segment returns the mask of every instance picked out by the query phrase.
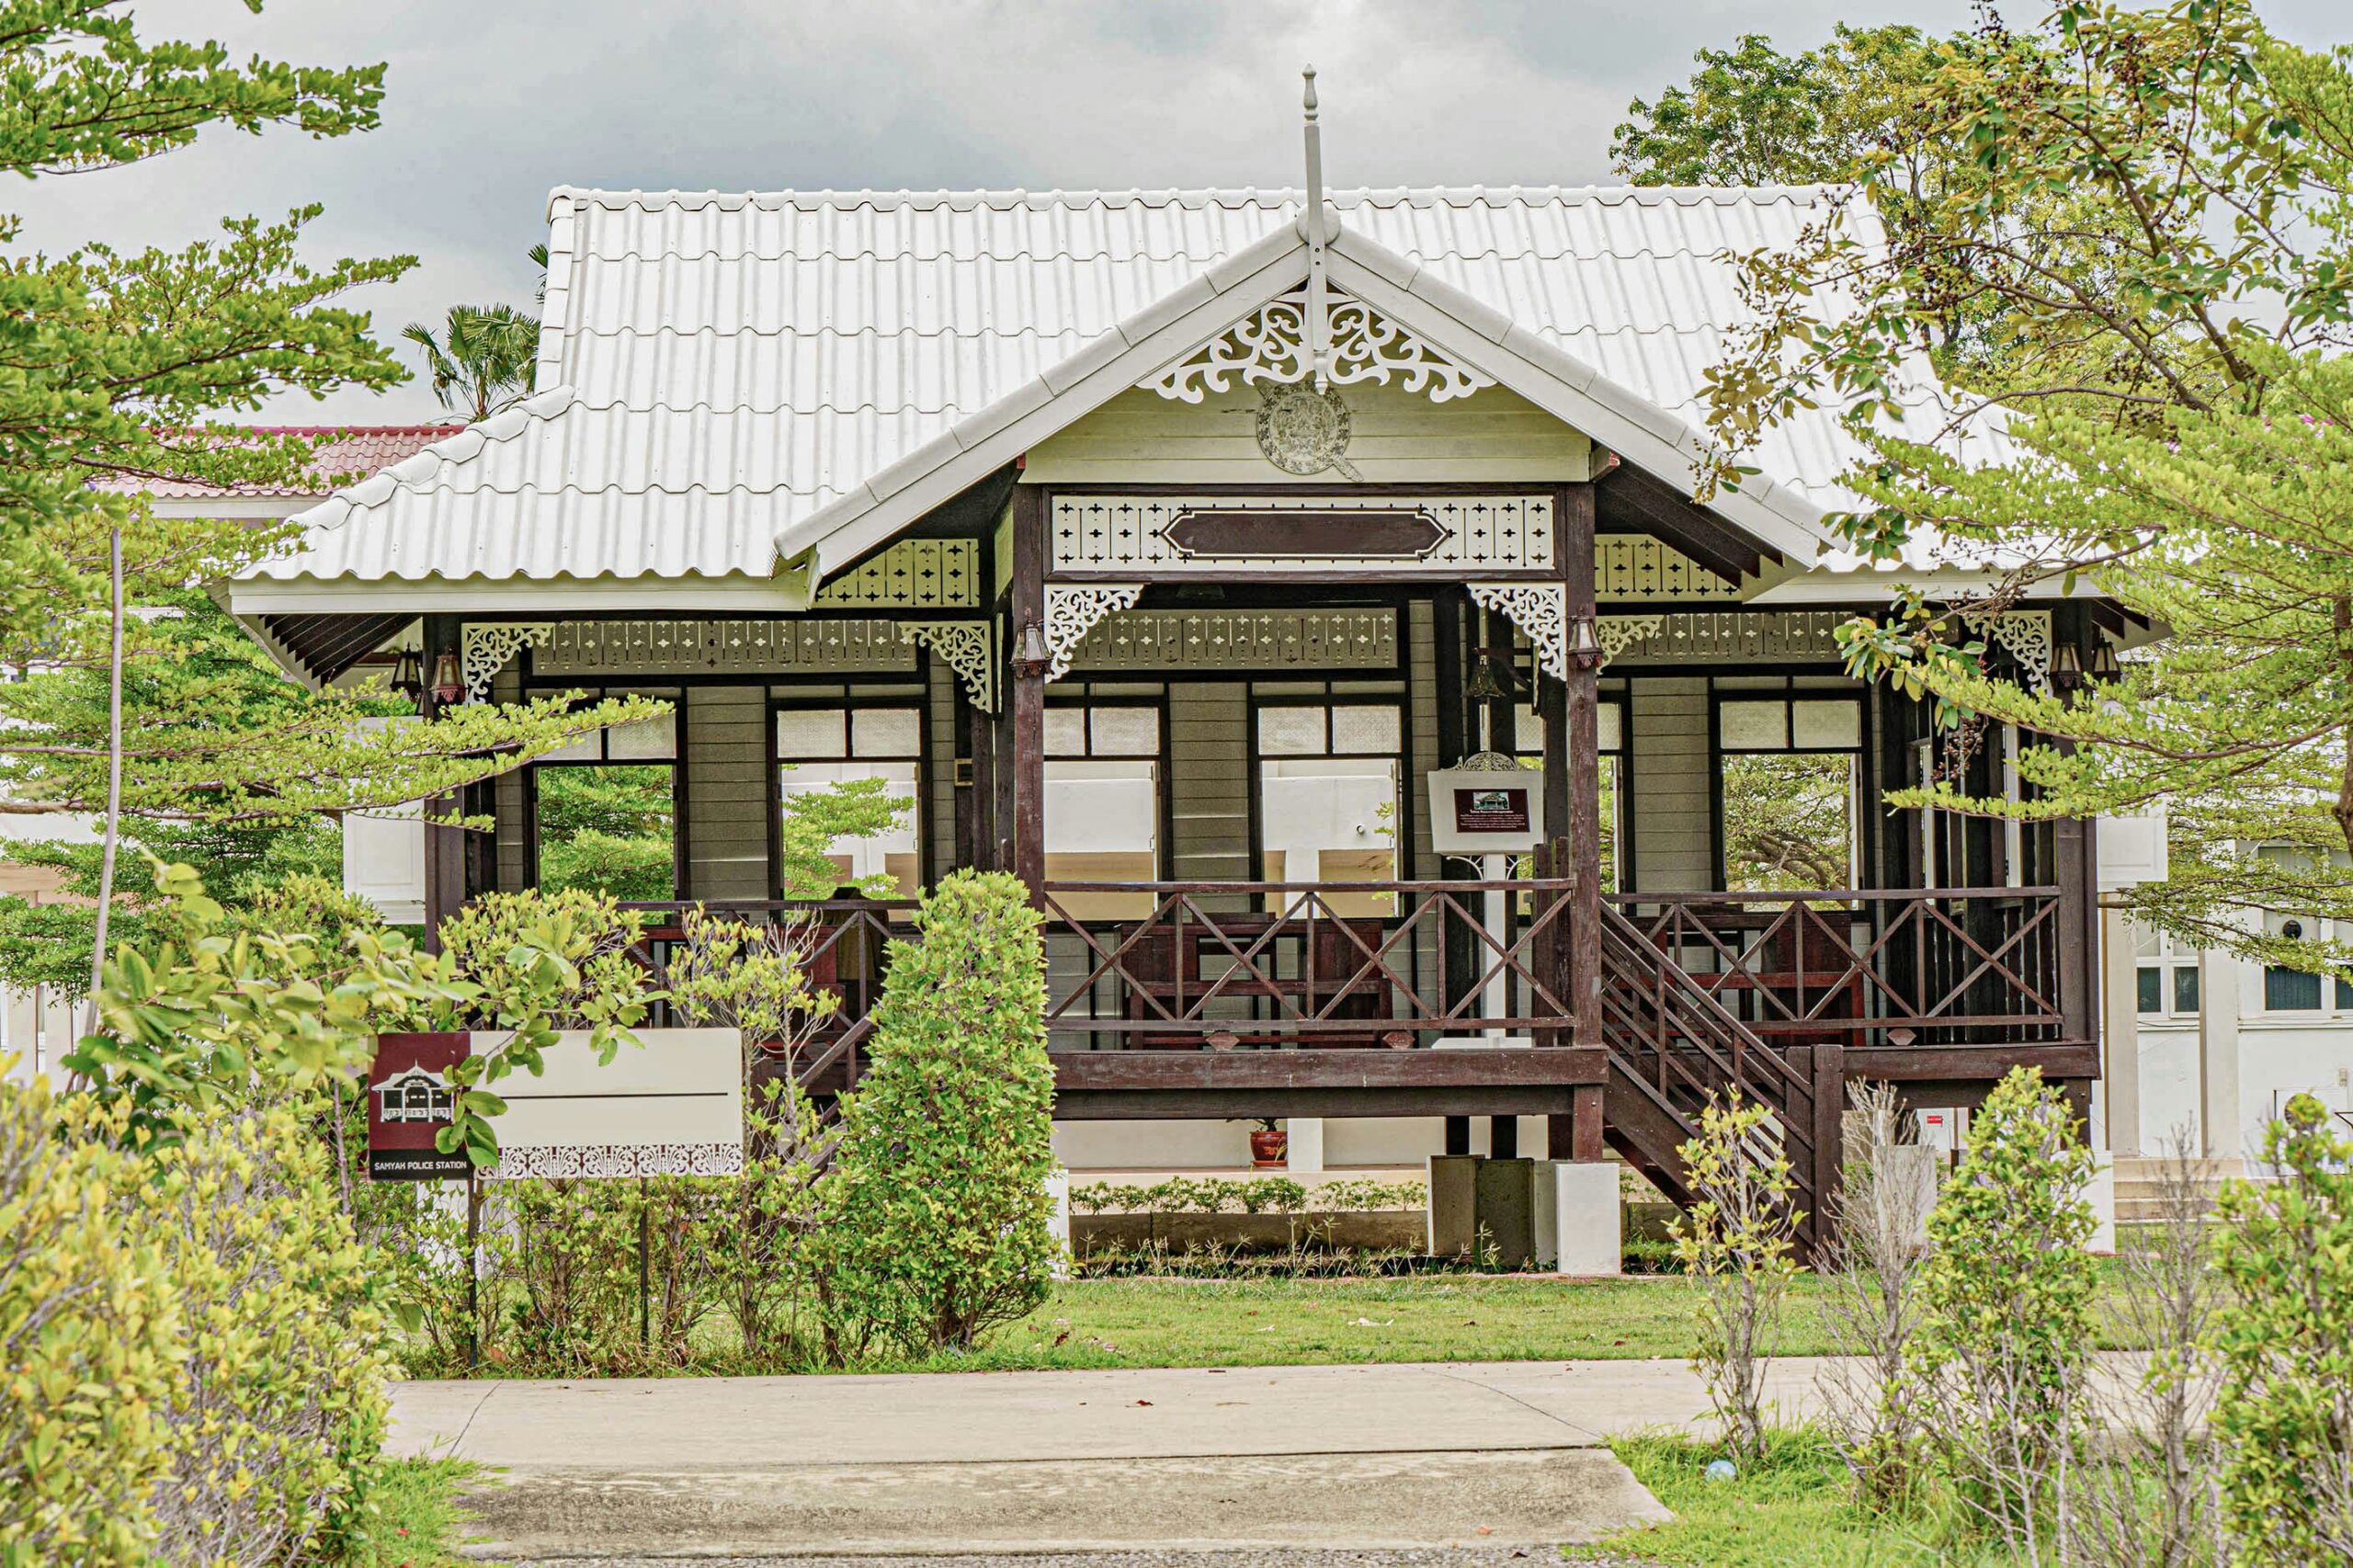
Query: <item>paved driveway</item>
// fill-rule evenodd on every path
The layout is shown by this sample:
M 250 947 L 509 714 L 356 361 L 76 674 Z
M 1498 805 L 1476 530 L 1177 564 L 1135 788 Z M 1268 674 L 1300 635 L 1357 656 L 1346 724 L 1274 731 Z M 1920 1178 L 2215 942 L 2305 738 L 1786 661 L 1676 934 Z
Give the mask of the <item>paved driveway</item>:
M 1699 1381 L 1679 1363 L 1611 1361 L 781 1378 L 404 1383 L 396 1391 L 393 1446 L 404 1453 L 454 1453 L 495 1470 L 477 1496 L 489 1552 L 510 1558 L 908 1554 L 946 1551 L 1191 1551 L 1296 1547 L 1366 1549 L 1541 1547 L 1597 1539 L 1663 1513 L 1604 1446 L 1611 1436 L 1706 1420 Z M 1780 1395 L 1793 1414 L 1808 1401 L 1813 1364 L 1789 1361 L 1775 1369 Z

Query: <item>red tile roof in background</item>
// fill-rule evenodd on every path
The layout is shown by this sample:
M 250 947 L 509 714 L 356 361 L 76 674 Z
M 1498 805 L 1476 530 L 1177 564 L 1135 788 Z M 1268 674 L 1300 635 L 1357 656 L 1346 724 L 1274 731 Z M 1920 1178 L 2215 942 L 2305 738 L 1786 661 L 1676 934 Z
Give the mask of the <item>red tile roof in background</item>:
M 254 426 L 256 435 L 333 437 L 315 453 L 310 472 L 322 477 L 319 483 L 304 486 L 242 486 L 231 488 L 183 481 L 154 481 L 144 487 L 149 494 L 161 500 L 235 496 L 255 498 L 323 496 L 331 491 L 324 476 L 355 473 L 370 475 L 460 431 L 462 425 L 368 426 Z

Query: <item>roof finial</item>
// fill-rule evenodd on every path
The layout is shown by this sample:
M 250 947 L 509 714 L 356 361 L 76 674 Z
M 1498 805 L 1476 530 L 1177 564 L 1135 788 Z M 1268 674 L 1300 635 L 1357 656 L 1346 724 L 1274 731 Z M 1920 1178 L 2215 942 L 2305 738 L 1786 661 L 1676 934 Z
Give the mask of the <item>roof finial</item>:
M 1325 251 L 1328 236 L 1326 219 L 1315 69 L 1311 65 L 1304 69 L 1305 235 L 1309 256 L 1307 343 L 1315 385 L 1319 392 L 1325 387 L 1329 368 L 1329 324 L 1326 312 Z

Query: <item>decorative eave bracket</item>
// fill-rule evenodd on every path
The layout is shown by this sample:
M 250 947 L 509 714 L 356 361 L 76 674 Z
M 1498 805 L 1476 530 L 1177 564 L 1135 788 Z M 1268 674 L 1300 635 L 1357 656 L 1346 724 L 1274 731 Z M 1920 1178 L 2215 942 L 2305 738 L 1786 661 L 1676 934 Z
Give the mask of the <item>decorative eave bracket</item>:
M 1094 627 L 1109 614 L 1133 608 L 1142 596 L 1142 584 L 1046 585 L 1044 588 L 1044 638 L 1050 661 L 1045 678 L 1050 683 L 1062 679 L 1069 671 L 1077 649 Z
M 967 619 L 900 622 L 900 629 L 908 641 L 929 650 L 961 677 L 972 702 L 978 710 L 993 714 L 998 711 L 995 648 L 993 621 Z
M 555 630 L 552 622 L 515 623 L 511 622 L 468 623 L 463 630 L 460 666 L 468 701 L 486 699 L 496 675 L 523 646 L 548 646 Z
M 1511 582 L 1507 583 L 1472 583 L 1465 585 L 1475 605 L 1502 614 L 1529 638 L 1540 669 L 1558 679 L 1566 679 L 1570 669 L 1566 586 L 1559 582 Z
M 2052 690 L 2050 680 L 2052 642 L 2052 613 L 2047 610 L 2012 610 L 1997 613 L 1963 611 L 1962 620 L 1972 631 L 1986 636 L 1991 642 L 2010 653 L 2027 676 L 2029 684 L 2038 692 L 2048 697 Z

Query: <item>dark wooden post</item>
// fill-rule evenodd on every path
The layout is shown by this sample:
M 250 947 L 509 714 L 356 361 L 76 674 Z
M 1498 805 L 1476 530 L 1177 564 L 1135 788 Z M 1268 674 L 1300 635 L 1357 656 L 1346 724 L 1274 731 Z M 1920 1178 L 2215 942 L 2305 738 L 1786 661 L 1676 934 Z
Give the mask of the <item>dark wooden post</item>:
M 1565 756 L 1568 796 L 1566 831 L 1573 851 L 1574 905 L 1570 936 L 1570 969 L 1574 1043 L 1583 1047 L 1601 1044 L 1601 962 L 1598 767 L 1598 661 L 1580 661 L 1571 665 L 1565 679 Z M 1555 538 L 1566 594 L 1566 618 L 1570 628 L 1596 618 L 1594 492 L 1590 483 L 1563 487 L 1558 496 Z
M 458 796 L 450 794 L 434 797 L 425 802 L 424 858 L 425 948 L 430 953 L 441 950 L 438 934 L 442 921 L 461 907 L 466 896 L 466 851 L 463 829 L 432 825 L 434 820 L 450 815 L 458 810 Z M 441 674 L 441 655 L 460 656 L 461 628 L 457 617 L 430 614 L 423 619 L 422 665 L 426 685 L 418 699 L 419 714 L 428 720 L 437 716 L 441 706 L 432 688 Z
M 2097 1040 L 2094 970 L 2097 910 L 2092 824 L 2083 818 L 2058 819 L 2053 825 L 2054 873 L 2059 891 L 2058 928 L 2058 978 L 2065 1039 L 2075 1042 Z
M 1000 760 L 1011 772 L 1013 870 L 1029 888 L 1033 903 L 1042 905 L 1044 873 L 1043 699 L 1046 672 L 1028 660 L 1033 635 L 1041 640 L 1045 630 L 1043 582 L 1046 563 L 1045 494 L 1037 486 L 1017 483 L 1013 498 L 1010 634 L 1013 641 L 1010 756 Z
M 1834 1207 L 1843 1176 L 1843 1119 L 1846 1080 L 1845 1046 L 1838 1044 L 1820 1044 L 1791 1053 L 1811 1060 L 1801 1065 L 1800 1071 L 1811 1070 L 1813 1164 L 1811 1212 L 1804 1228 L 1810 1238 L 1808 1256 L 1818 1262 L 1830 1236 Z

